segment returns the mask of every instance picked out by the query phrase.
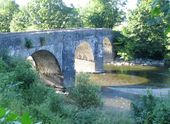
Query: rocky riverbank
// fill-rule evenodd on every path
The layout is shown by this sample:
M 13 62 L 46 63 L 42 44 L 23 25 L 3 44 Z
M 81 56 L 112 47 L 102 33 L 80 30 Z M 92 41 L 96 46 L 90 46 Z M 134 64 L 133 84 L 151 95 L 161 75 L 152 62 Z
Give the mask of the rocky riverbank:
M 158 60 L 144 59 L 146 60 L 142 59 L 137 59 L 130 61 L 125 61 L 121 59 L 115 59 L 115 60 L 109 63 L 106 64 L 109 64 L 117 66 L 131 66 L 135 65 L 150 66 L 162 66 L 160 67 L 164 66 L 165 62 L 164 60 Z

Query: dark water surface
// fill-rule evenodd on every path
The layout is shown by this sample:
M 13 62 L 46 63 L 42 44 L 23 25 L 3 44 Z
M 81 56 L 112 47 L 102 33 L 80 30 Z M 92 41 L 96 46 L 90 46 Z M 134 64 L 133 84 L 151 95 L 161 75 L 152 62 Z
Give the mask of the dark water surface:
M 169 69 L 164 67 L 146 66 L 139 66 L 141 65 L 135 66 L 121 66 L 105 65 L 105 73 L 99 74 L 93 74 L 91 75 L 91 79 L 101 86 L 135 86 L 140 86 L 163 87 L 170 87 L 170 73 Z

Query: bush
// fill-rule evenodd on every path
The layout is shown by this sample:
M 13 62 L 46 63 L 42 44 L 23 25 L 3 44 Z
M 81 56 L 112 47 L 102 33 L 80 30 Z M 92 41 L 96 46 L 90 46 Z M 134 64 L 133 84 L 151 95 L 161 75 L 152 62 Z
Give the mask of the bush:
M 8 66 L 2 59 L 1 57 L 0 60 L 0 73 L 3 73 L 7 72 Z
M 141 103 L 136 103 L 138 104 L 133 103 L 132 106 L 134 113 L 135 120 L 137 124 L 168 124 L 170 121 L 169 116 L 170 118 L 170 108 L 169 99 L 167 103 L 165 99 L 160 100 L 159 98 L 155 98 L 151 93 L 149 93 L 141 99 Z
M 129 111 L 124 110 L 124 111 L 116 109 L 109 109 L 111 110 L 103 111 L 96 111 L 99 115 L 96 121 L 95 120 L 95 124 L 135 124 L 133 117 L 131 112 Z
M 11 110 L 12 110 L 20 115 L 21 115 L 26 111 L 30 113 L 33 116 L 34 122 L 41 121 L 44 123 L 57 123 L 64 124 L 68 122 L 71 117 L 68 117 L 68 113 L 65 109 L 63 98 L 59 95 L 55 93 L 55 90 L 44 85 L 43 83 L 35 71 L 29 63 L 21 59 L 10 59 L 10 64 L 12 60 L 12 64 L 10 65 L 5 62 L 1 59 L 0 61 L 0 65 L 2 73 L 0 73 L 0 93 L 1 91 L 0 98 L 0 105 Z M 5 66 L 3 65 L 8 65 L 11 69 L 7 72 L 5 72 Z
M 72 118 L 73 118 L 73 124 L 134 124 L 134 121 L 130 115 L 132 114 L 129 112 L 122 112 L 115 110 L 110 111 L 110 109 L 108 113 L 108 111 L 102 111 L 102 110 L 91 107 L 92 108 L 84 109 L 80 109 L 77 111 L 72 114 L 74 114 Z
M 141 103 L 136 104 L 132 104 L 132 106 L 134 113 L 135 119 L 137 124 L 152 124 L 153 116 L 153 112 L 155 104 L 156 106 L 156 102 L 155 98 L 150 94 L 152 93 L 148 93 L 147 96 L 143 96 L 142 100 L 141 98 Z
M 33 44 L 31 40 L 26 38 L 25 39 L 25 47 L 28 49 L 33 48 Z
M 80 108 L 84 108 L 97 107 L 101 105 L 101 97 L 99 93 L 99 87 L 92 85 L 92 83 L 90 83 L 89 76 L 85 74 L 81 74 L 77 76 L 76 84 L 77 84 L 74 88 L 70 89 L 70 93 L 69 94 L 70 98 L 71 98 L 75 101 L 76 105 L 80 107 Z
M 170 52 L 169 50 L 165 57 L 165 63 L 164 64 L 166 67 L 170 67 Z
M 28 113 L 26 113 L 21 116 L 17 115 L 19 114 L 14 113 L 7 109 L 0 107 L 0 123 L 3 124 L 15 124 L 13 123 L 18 124 L 32 124 L 32 121 Z
M 170 67 L 170 58 L 166 58 L 165 61 L 164 65 L 167 67 Z
M 37 80 L 37 76 L 38 76 L 34 70 L 32 68 L 31 64 L 23 60 L 21 60 L 17 65 L 14 71 L 15 71 L 15 75 L 16 79 L 17 82 L 21 82 L 21 83 L 20 87 L 25 89 L 26 88 L 30 87 L 30 85 L 31 85 Z
M 11 58 L 8 53 L 9 53 L 7 48 L 0 48 L 0 57 L 7 65 L 10 64 L 11 60 Z
M 45 102 L 48 97 L 49 96 L 47 96 L 50 89 L 40 82 L 36 82 L 27 89 L 21 90 L 21 92 L 20 92 L 22 96 L 24 104 L 27 106 L 32 105 L 30 104 L 39 105 Z
M 26 92 L 24 96 L 28 93 L 29 96 L 31 97 L 27 96 L 27 103 L 29 102 L 29 104 L 27 104 L 27 106 L 29 109 L 29 111 L 36 121 L 41 121 L 44 123 L 52 123 L 50 124 L 58 123 L 63 124 L 67 123 L 68 118 L 69 119 L 67 114 L 64 109 L 66 105 L 65 106 L 64 99 L 58 94 L 56 94 L 54 90 L 45 86 L 41 86 L 43 85 L 41 84 L 37 85 L 34 85 L 34 88 L 30 88 L 29 91 Z M 29 99 L 31 102 L 28 101 Z
M 156 105 L 154 110 L 153 113 L 154 118 L 153 123 L 156 124 L 169 124 L 170 120 L 170 98 L 166 99 L 168 100 L 160 100 L 156 103 L 158 104 Z
M 100 115 L 99 110 L 98 112 L 95 108 L 92 108 L 88 109 L 82 109 L 75 114 L 73 118 L 74 119 L 74 123 L 77 124 L 91 124 L 95 123 L 98 119 Z
M 77 86 L 71 89 L 70 90 L 70 95 L 67 97 L 57 94 L 56 93 L 55 89 L 47 87 L 42 81 L 37 74 L 32 68 L 30 64 L 26 62 L 21 59 L 10 59 L 9 64 L 2 60 L 0 60 L 0 65 L 7 65 L 10 69 L 7 71 L 4 70 L 4 66 L 1 66 L 3 71 L 0 74 L 0 101 L 0 106 L 7 108 L 17 113 L 17 117 L 23 116 L 25 112 L 30 113 L 32 122 L 41 122 L 45 124 L 80 124 L 78 123 L 85 124 L 112 124 L 113 121 L 110 115 L 102 111 L 99 107 L 101 104 L 101 98 L 99 92 L 99 88 L 89 83 L 91 83 L 88 75 L 83 74 L 79 75 L 76 81 Z M 115 122 L 121 123 L 125 121 L 119 120 Z M 18 121 L 23 121 L 19 119 Z

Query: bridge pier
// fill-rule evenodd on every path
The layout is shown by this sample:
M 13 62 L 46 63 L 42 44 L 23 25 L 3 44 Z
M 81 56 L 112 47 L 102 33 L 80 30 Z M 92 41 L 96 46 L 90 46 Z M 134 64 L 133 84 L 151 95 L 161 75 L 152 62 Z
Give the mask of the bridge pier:
M 98 42 L 96 42 L 95 47 L 95 69 L 96 73 L 99 73 L 104 71 L 104 66 L 103 68 L 104 63 L 103 58 L 104 60 L 103 53 L 103 39 L 99 37 L 98 40 Z

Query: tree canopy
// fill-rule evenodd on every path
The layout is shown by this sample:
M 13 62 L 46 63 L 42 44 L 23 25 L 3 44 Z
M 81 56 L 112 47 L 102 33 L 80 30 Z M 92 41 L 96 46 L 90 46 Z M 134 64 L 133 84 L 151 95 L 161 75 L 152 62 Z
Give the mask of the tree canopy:
M 168 33 L 166 34 L 170 33 L 170 1 L 168 0 L 153 0 L 152 5 L 152 9 L 151 13 L 153 17 L 154 16 L 157 20 L 157 24 L 158 22 L 159 24 L 160 20 L 163 20 L 165 24 L 166 22 L 167 26 L 166 28 L 165 26 L 165 33 Z
M 10 0 L 0 0 L 0 32 L 10 32 L 10 23 L 12 19 L 14 14 L 18 12 L 19 8 L 19 7 L 14 1 Z
M 46 1 L 38 0 L 32 0 L 25 9 L 21 9 L 19 13 L 16 14 L 11 23 L 11 30 L 13 31 L 32 30 L 39 29 L 37 30 L 47 29 L 64 28 L 75 27 L 79 27 L 81 26 L 81 22 L 79 18 L 77 10 L 75 8 L 66 6 L 63 2 L 62 0 L 44 0 Z
M 135 10 L 131 11 L 129 15 L 128 16 L 127 22 L 127 27 L 124 28 L 124 31 L 123 31 L 126 37 L 124 40 L 124 45 L 125 43 L 124 49 L 122 49 L 122 53 L 127 53 L 125 54 L 129 57 L 127 58 L 142 58 L 159 59 L 163 59 L 166 52 L 166 48 L 165 47 L 167 42 L 167 38 L 165 32 L 164 34 L 165 28 L 166 26 L 167 28 L 167 23 L 165 23 L 163 19 L 159 20 L 159 23 L 157 23 L 157 18 L 153 17 L 152 14 L 152 5 L 151 7 L 152 1 L 140 0 L 140 1 L 137 8 Z M 163 0 L 161 1 L 165 1 L 167 0 Z
M 88 6 L 80 11 L 82 18 L 83 21 L 85 26 L 87 27 L 104 28 L 114 28 L 112 27 L 123 20 L 124 11 L 120 8 L 122 7 L 126 4 L 126 0 L 91 0 Z
M 106 28 L 111 28 L 123 20 L 124 16 L 123 8 L 121 8 L 125 5 L 126 1 L 127 0 L 92 0 L 87 8 L 78 10 L 72 6 L 70 7 L 66 6 L 64 2 L 61 0 L 31 0 L 26 7 L 18 9 L 18 5 L 17 5 L 11 0 L 7 0 L 6 2 L 2 2 L 1 6 L 5 6 L 7 7 L 2 7 L 0 8 L 5 8 L 5 13 L 1 14 L 1 10 L 0 12 L 1 16 L 0 18 L 1 24 L 0 23 L 1 30 L 2 32 L 11 31 L 18 31 L 39 30 L 51 29 L 62 28 L 68 28 L 85 27 Z M 14 3 L 13 4 L 12 8 L 11 4 L 7 3 L 8 2 Z M 17 7 L 17 12 L 13 9 Z M 6 1 L 4 0 L 0 0 L 1 1 Z

